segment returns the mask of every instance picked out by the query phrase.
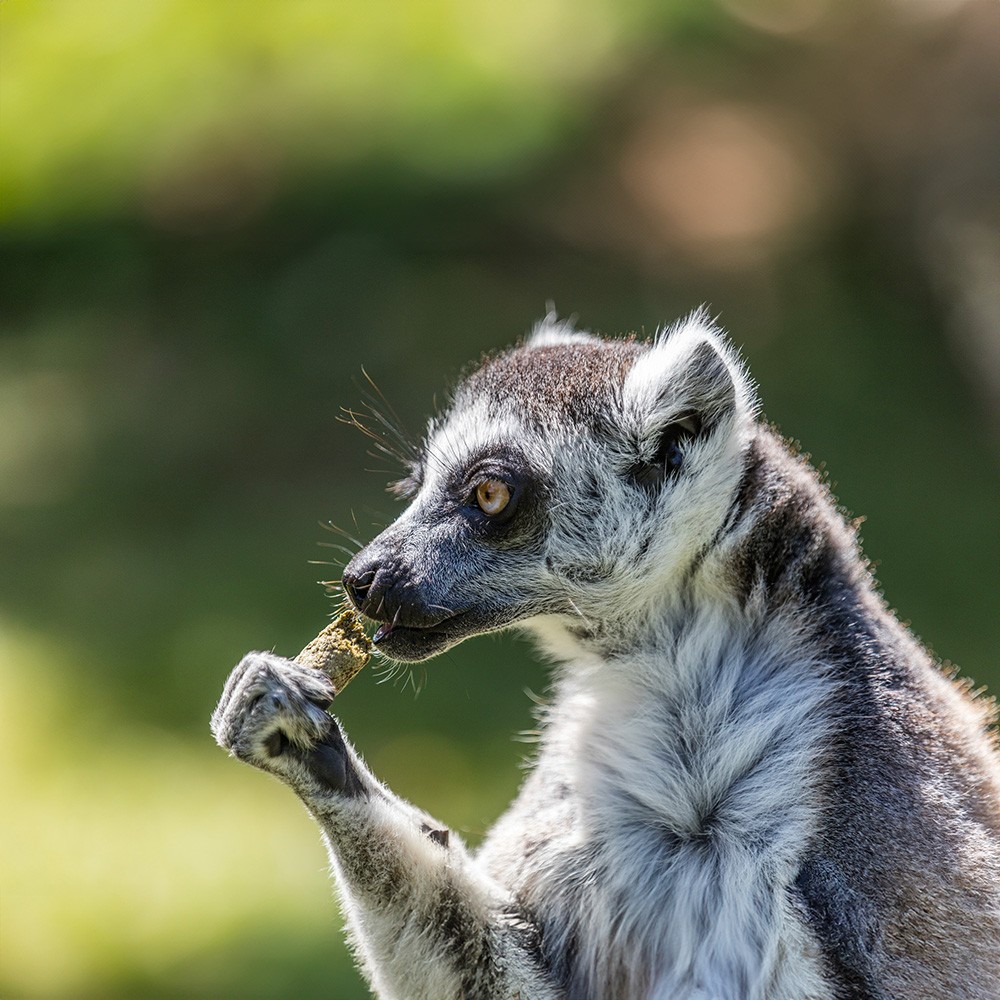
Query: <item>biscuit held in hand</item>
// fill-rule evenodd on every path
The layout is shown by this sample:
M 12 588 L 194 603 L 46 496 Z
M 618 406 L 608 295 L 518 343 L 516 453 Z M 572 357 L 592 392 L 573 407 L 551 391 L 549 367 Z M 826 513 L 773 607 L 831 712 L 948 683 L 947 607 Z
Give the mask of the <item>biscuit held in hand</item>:
M 352 610 L 345 610 L 307 645 L 295 658 L 296 663 L 319 670 L 329 677 L 338 696 L 362 669 L 371 656 L 371 643 L 363 628 L 357 615 Z

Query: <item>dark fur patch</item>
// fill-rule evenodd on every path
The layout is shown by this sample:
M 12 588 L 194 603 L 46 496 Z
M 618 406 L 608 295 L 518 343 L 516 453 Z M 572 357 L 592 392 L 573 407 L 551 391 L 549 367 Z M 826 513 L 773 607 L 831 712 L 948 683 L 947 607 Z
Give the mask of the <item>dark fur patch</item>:
M 425 834 L 431 841 L 446 849 L 448 848 L 450 839 L 450 830 L 446 828 L 435 828 L 423 823 L 421 826 L 421 832 Z
M 837 987 L 837 1000 L 888 1000 L 876 981 L 878 957 L 881 943 L 876 913 L 870 903 L 849 885 L 835 864 L 817 855 L 811 855 L 804 863 L 794 885 L 805 906 L 808 921 L 821 946 L 826 961 Z
M 654 495 L 659 493 L 665 483 L 680 475 L 684 461 L 684 451 L 695 434 L 675 423 L 662 429 L 657 449 L 648 461 L 640 461 L 633 464 L 628 470 L 627 474 L 634 483 Z
M 790 454 L 775 435 L 763 428 L 748 451 L 743 475 L 725 523 L 728 535 L 739 529 L 749 518 L 754 527 L 732 559 L 733 587 L 745 602 L 753 592 L 764 593 L 776 607 L 791 600 L 798 604 L 837 605 L 840 594 L 853 592 L 858 573 L 854 539 L 830 509 L 829 499 L 814 470 Z
M 465 399 L 494 398 L 502 404 L 515 403 L 518 412 L 528 423 L 540 428 L 569 424 L 587 426 L 599 430 L 606 427 L 609 391 L 619 391 L 630 368 L 646 347 L 636 341 L 608 341 L 604 342 L 560 344 L 532 348 L 520 347 L 490 359 L 465 379 L 456 392 L 456 405 L 460 407 Z
M 696 346 L 694 352 L 685 364 L 682 372 L 683 384 L 672 388 L 672 392 L 682 397 L 686 396 L 696 403 L 699 415 L 706 427 L 711 427 L 725 414 L 733 410 L 736 398 L 735 386 L 724 360 L 710 343 L 702 342 Z
M 333 725 L 329 733 L 309 750 L 301 753 L 304 761 L 312 773 L 331 790 L 346 797 L 356 797 L 366 794 L 365 788 L 347 752 L 339 726 Z

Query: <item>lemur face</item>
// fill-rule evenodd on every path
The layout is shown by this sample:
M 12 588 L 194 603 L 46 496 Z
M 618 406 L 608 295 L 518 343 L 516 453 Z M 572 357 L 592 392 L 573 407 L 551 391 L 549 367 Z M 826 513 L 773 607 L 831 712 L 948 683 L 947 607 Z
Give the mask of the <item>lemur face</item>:
M 382 653 L 399 660 L 423 660 L 472 635 L 515 624 L 559 621 L 578 634 L 598 636 L 617 616 L 638 614 L 664 591 L 722 524 L 740 475 L 741 421 L 752 419 L 752 392 L 731 350 L 701 317 L 695 318 L 652 343 L 600 340 L 548 322 L 523 345 L 488 361 L 460 384 L 448 414 L 431 425 L 419 462 L 403 485 L 413 500 L 402 516 L 353 558 L 342 576 L 347 594 L 362 613 L 380 623 L 373 640 Z

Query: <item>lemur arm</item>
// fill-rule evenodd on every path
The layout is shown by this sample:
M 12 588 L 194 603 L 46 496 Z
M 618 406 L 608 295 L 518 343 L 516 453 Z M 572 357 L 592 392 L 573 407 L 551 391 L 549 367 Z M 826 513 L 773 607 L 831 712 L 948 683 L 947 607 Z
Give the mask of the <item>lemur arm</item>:
M 355 944 L 376 994 L 384 1000 L 555 1000 L 562 996 L 543 966 L 536 927 L 519 911 L 510 893 L 479 870 L 461 842 L 433 820 L 393 794 L 375 778 L 342 736 L 335 720 L 324 711 L 334 694 L 324 675 L 272 654 L 251 652 L 233 670 L 211 722 L 216 741 L 236 757 L 281 779 L 297 793 L 321 828 L 337 876 Z

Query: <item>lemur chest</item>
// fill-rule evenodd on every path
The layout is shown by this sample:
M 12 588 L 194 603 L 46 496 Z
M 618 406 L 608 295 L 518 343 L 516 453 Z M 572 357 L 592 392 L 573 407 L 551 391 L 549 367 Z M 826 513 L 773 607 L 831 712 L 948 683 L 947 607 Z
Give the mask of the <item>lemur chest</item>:
M 781 712 L 768 714 L 766 700 L 745 713 L 732 690 L 718 699 L 609 699 L 610 710 L 591 712 L 584 703 L 563 713 L 518 801 L 496 830 L 499 843 L 487 843 L 488 855 L 507 870 L 500 876 L 540 920 L 546 952 L 562 970 L 570 996 L 695 997 L 712 988 L 717 969 L 727 969 L 744 987 L 740 998 L 824 997 L 816 960 L 788 893 L 815 818 L 806 775 L 812 756 L 808 739 L 799 746 L 791 737 L 798 720 L 781 721 Z

